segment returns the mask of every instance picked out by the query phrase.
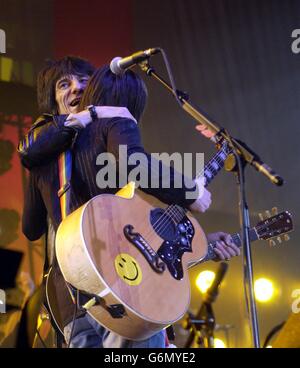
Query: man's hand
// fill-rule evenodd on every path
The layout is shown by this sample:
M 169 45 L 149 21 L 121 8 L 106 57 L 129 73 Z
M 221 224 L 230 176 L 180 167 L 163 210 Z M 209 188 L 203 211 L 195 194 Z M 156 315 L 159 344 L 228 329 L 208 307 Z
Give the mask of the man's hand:
M 197 212 L 205 212 L 210 206 L 212 202 L 211 197 L 211 193 L 207 190 L 204 187 L 202 191 L 202 196 L 197 198 L 197 200 L 190 205 L 189 208 L 191 210 Z
M 209 139 L 211 139 L 215 134 L 208 129 L 205 125 L 201 124 L 200 124 L 195 127 L 196 129 L 197 130 L 205 137 Z
M 203 177 L 199 177 L 195 179 L 195 184 L 197 185 L 198 193 L 198 197 L 195 202 L 192 203 L 189 207 L 190 210 L 197 212 L 205 212 L 210 206 L 212 202 L 211 198 L 211 194 L 205 187 L 205 180 L 207 180 Z
M 95 107 L 97 114 L 98 118 L 111 118 L 118 117 L 130 119 L 136 122 L 135 118 L 134 118 L 126 107 L 103 106 L 97 106 Z M 68 116 L 64 125 L 68 127 L 79 128 L 84 128 L 93 121 L 91 117 L 89 111 L 87 109 L 75 114 L 72 113 Z
M 207 238 L 208 242 L 216 242 L 216 247 L 215 245 L 214 250 L 218 258 L 214 261 L 228 260 L 233 257 L 235 256 L 239 256 L 240 254 L 240 250 L 238 246 L 234 244 L 231 235 L 223 232 L 217 232 L 215 233 L 207 234 Z
M 74 113 L 69 114 L 64 124 L 66 127 L 79 128 L 81 129 L 86 127 L 86 126 L 92 122 L 92 119 L 88 110 L 84 110 L 80 112 L 75 114 L 72 114 Z

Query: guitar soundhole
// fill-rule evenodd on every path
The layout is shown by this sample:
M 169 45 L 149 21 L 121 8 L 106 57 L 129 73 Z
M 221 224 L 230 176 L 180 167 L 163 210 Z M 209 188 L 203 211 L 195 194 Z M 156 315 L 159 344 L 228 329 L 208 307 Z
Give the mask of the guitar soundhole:
M 176 234 L 177 228 L 175 223 L 171 216 L 165 210 L 159 208 L 153 209 L 150 214 L 150 221 L 152 226 L 155 231 L 162 239 L 167 240 L 173 240 L 176 238 Z

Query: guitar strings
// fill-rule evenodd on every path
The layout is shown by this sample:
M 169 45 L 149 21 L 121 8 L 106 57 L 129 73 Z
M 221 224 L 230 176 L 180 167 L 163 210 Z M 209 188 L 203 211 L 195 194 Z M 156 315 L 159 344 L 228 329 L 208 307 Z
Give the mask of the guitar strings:
M 184 217 L 186 215 L 186 211 L 181 207 L 180 206 L 175 204 L 176 205 L 170 205 L 166 210 L 162 216 L 153 224 L 153 228 L 158 222 L 160 226 L 160 229 L 158 230 L 162 230 L 163 222 L 160 222 L 161 218 L 165 215 L 166 219 L 164 222 L 166 223 L 167 222 L 167 218 L 171 217 L 173 220 L 175 216 L 175 225 L 177 220 L 178 224 Z M 223 166 L 221 165 L 225 160 L 220 157 L 223 152 L 227 158 L 226 153 L 224 150 L 227 147 L 221 147 L 223 148 L 219 150 L 218 154 L 214 156 L 214 158 L 210 160 L 201 173 L 196 176 L 196 178 L 204 174 L 207 169 L 206 169 L 212 162 L 216 162 L 218 165 L 217 170 L 214 166 L 214 171 L 219 171 Z M 171 216 L 174 215 L 174 217 Z
M 186 211 L 178 205 L 171 204 L 173 205 L 168 206 L 164 212 L 156 221 L 152 226 L 157 231 L 163 231 L 168 225 L 168 220 L 171 219 L 175 221 L 175 225 L 177 220 L 178 224 L 184 217 L 186 215 Z M 217 172 L 221 170 L 224 162 L 227 157 L 232 150 L 228 146 L 225 142 L 215 156 L 206 164 L 204 168 L 195 178 L 205 175 L 205 172 L 209 167 L 211 172 L 217 171 Z M 150 237 L 151 235 L 155 235 L 155 232 L 151 229 L 144 237 Z M 215 162 L 218 166 L 217 168 L 210 166 Z M 178 212 L 180 207 L 180 212 L 184 212 L 184 214 Z M 157 225 L 159 226 L 156 229 L 155 226 Z M 223 158 L 222 156 L 223 153 Z
M 178 223 L 184 218 L 185 214 L 185 210 L 178 205 L 170 205 L 158 219 L 153 225 L 153 229 L 157 223 L 159 227 L 154 230 L 159 231 L 163 231 L 168 225 L 168 219 L 170 219 L 175 220 L 175 225 L 177 220 Z M 218 165 L 218 169 L 214 168 L 209 171 L 220 171 L 227 156 L 228 156 L 229 152 L 224 152 L 228 148 L 227 144 L 224 144 L 220 150 L 218 152 L 208 163 L 200 173 L 195 177 L 197 178 L 202 175 L 206 171 L 208 166 L 210 166 L 215 161 Z M 150 236 L 155 234 L 152 229 L 143 237 L 150 237 Z M 180 208 L 183 212 L 184 210 L 184 214 L 178 214 L 178 208 Z M 223 157 L 222 159 L 221 154 L 225 154 L 225 158 Z M 172 214 L 175 215 L 175 219 L 172 215 Z M 177 215 L 177 219 L 176 218 Z
M 171 219 L 175 221 L 175 225 L 177 220 L 178 224 L 184 217 L 186 213 L 185 212 L 185 210 L 178 205 L 173 205 L 173 204 L 169 206 L 168 206 L 166 210 L 164 212 L 156 221 L 152 226 L 156 231 L 160 231 L 164 230 L 167 226 L 168 220 Z M 205 173 L 206 169 L 213 161 L 217 163 L 218 165 L 218 171 L 222 168 L 221 164 L 225 161 L 220 157 L 222 153 L 225 153 L 224 150 L 227 147 L 222 147 L 214 157 L 209 162 L 202 171 L 202 172 L 195 177 L 197 178 Z M 149 237 L 153 234 L 154 236 L 154 233 L 152 229 L 143 237 Z M 180 207 L 180 210 L 184 212 L 184 214 L 179 214 L 178 212 Z M 175 218 L 171 215 L 175 215 Z M 157 229 L 155 226 L 158 225 Z M 216 170 L 215 167 L 214 170 Z

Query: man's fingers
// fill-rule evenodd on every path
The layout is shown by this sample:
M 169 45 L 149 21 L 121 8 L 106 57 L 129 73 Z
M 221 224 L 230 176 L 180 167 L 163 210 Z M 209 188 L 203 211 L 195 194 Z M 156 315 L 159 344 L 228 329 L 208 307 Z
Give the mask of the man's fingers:
M 229 259 L 236 256 L 240 255 L 240 249 L 236 246 L 235 245 L 227 246 L 223 241 L 219 241 L 216 243 L 216 247 L 215 250 L 217 250 L 217 248 L 219 252 L 217 252 L 218 256 L 220 251 L 222 254 L 223 254 L 225 259 Z
M 64 123 L 65 126 L 70 127 L 77 127 L 82 128 L 83 126 L 79 120 L 75 118 L 72 118 L 68 120 Z
M 64 124 L 66 126 L 74 126 L 74 119 L 72 118 L 69 119 L 68 117 L 68 121 L 67 119 Z
M 236 256 L 236 255 L 235 251 L 230 247 L 228 246 L 227 245 L 226 250 L 231 256 L 232 257 Z
M 232 249 L 234 253 L 234 256 L 240 255 L 240 250 L 238 246 L 234 243 L 232 238 L 230 234 L 228 234 L 224 233 L 224 237 L 223 238 L 227 247 L 228 248 Z
M 232 245 L 233 243 L 233 241 L 231 235 L 229 234 L 224 233 L 224 240 L 227 246 L 228 245 Z
M 229 246 L 227 247 L 230 248 L 231 248 L 235 254 L 233 255 L 238 256 L 239 256 L 241 252 L 240 253 L 240 248 L 233 243 Z
M 219 240 L 216 244 L 217 249 L 221 251 L 224 256 L 225 259 L 227 259 L 231 258 L 231 255 L 225 247 L 222 243 L 223 242 L 219 242 Z
M 197 129 L 195 130 L 202 131 L 206 129 L 208 128 L 206 126 L 201 124 L 202 125 L 197 125 L 195 128 Z
M 205 125 L 201 124 L 195 127 L 201 134 L 207 138 L 212 138 L 215 134 L 208 129 Z
M 218 248 L 214 248 L 214 251 L 218 256 L 220 260 L 225 260 L 225 256 L 223 254 Z

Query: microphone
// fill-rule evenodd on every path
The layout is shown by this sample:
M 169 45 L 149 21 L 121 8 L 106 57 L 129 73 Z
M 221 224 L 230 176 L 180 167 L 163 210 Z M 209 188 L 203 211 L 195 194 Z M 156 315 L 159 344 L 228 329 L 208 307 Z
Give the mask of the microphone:
M 217 271 L 216 274 L 215 278 L 212 284 L 208 290 L 207 290 L 205 295 L 204 296 L 204 302 L 206 303 L 210 303 L 214 302 L 218 294 L 218 290 L 221 283 L 227 271 L 228 265 L 227 263 L 223 262 L 221 262 Z
M 247 163 L 248 161 L 255 169 L 263 174 L 274 184 L 278 186 L 282 186 L 284 183 L 284 179 L 278 174 L 261 159 L 252 149 L 248 147 L 245 143 L 238 139 L 233 139 L 239 144 L 238 149 L 240 149 L 243 153 L 243 149 L 246 154 L 248 157 Z
M 150 58 L 151 56 L 160 52 L 160 48 L 151 48 L 144 51 L 139 51 L 127 57 L 123 58 L 119 57 L 116 57 L 111 61 L 110 65 L 110 69 L 114 74 L 118 75 L 122 75 L 129 68 L 141 62 Z
M 262 173 L 269 178 L 272 183 L 278 186 L 282 186 L 284 183 L 284 179 L 280 176 L 271 168 L 266 164 L 263 162 L 258 158 L 252 162 L 252 164 L 256 169 L 258 171 Z

